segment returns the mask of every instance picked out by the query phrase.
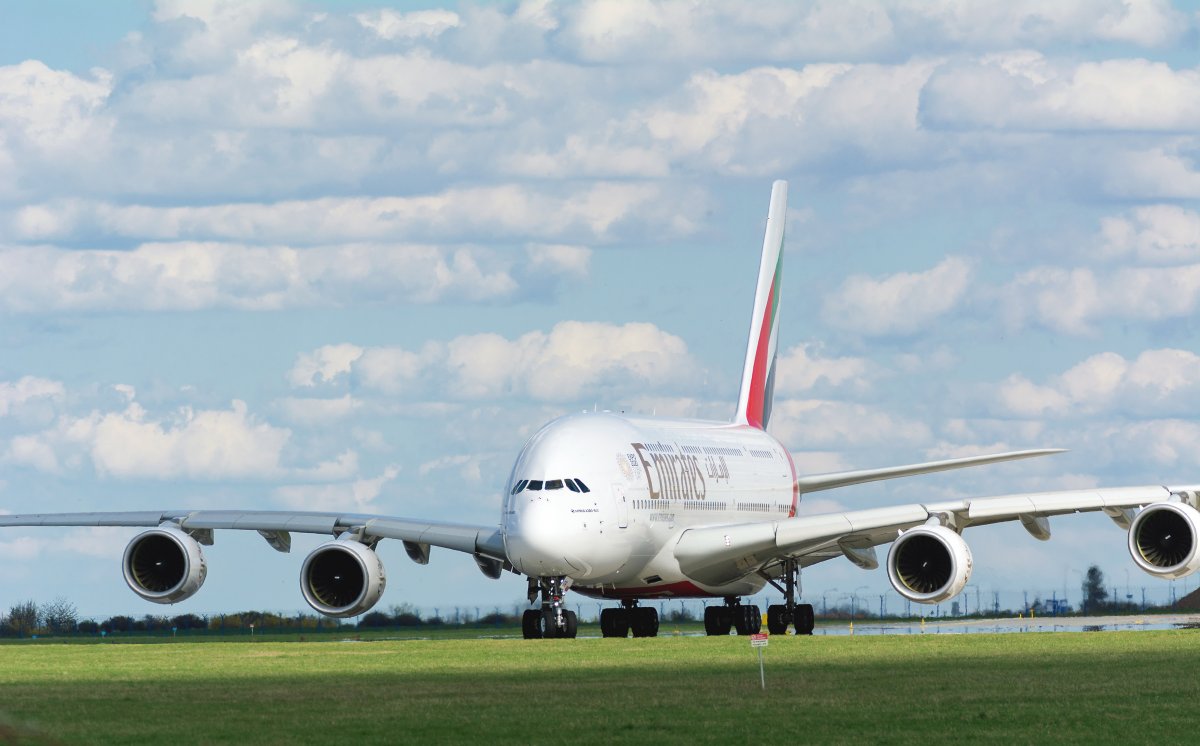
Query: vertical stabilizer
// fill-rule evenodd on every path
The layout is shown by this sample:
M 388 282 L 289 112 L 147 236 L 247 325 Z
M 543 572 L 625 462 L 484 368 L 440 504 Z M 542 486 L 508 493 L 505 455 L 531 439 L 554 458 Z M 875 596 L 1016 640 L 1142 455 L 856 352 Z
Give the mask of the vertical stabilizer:
M 769 420 L 773 394 L 779 320 L 778 312 L 780 293 L 784 231 L 787 195 L 787 182 L 778 179 L 773 184 L 746 354 L 735 421 L 762 429 L 766 427 Z

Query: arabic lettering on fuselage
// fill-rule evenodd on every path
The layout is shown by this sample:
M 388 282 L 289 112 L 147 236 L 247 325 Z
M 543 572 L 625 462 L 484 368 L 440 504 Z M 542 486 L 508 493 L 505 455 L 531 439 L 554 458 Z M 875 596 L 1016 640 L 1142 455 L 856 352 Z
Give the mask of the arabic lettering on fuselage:
M 650 499 L 705 500 L 707 493 L 708 479 L 716 482 L 729 480 L 729 471 L 723 456 L 705 456 L 704 468 L 701 467 L 700 458 L 695 455 L 677 453 L 673 446 L 659 442 L 649 444 L 631 443 L 646 479 Z

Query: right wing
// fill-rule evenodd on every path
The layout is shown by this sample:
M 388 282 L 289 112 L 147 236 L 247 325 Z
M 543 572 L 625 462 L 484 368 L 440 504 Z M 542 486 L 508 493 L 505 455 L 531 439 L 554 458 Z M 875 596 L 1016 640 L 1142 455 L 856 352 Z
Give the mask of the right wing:
M 290 551 L 290 534 L 294 532 L 334 536 L 359 530 L 365 539 L 384 538 L 402 540 L 410 557 L 423 564 L 427 561 L 429 546 L 435 546 L 471 554 L 477 557 L 508 564 L 499 527 L 446 523 L 377 515 L 323 512 L 194 510 L 190 511 L 147 511 L 0 515 L 0 527 L 17 526 L 109 526 L 156 527 L 168 524 L 192 534 L 201 543 L 211 544 L 211 531 L 216 530 L 257 530 L 277 551 Z
M 1022 494 L 878 508 L 798 517 L 780 521 L 735 524 L 688 529 L 682 533 L 673 551 L 683 573 L 702 583 L 719 586 L 792 558 L 805 567 L 842 555 L 868 570 L 877 565 L 872 547 L 894 541 L 901 532 L 935 519 L 959 532 L 968 527 L 1018 520 L 1038 539 L 1050 538 L 1046 517 L 1079 512 L 1103 511 L 1122 527 L 1128 527 L 1135 508 L 1182 498 L 1194 504 L 1200 499 L 1200 486 L 1173 487 L 1145 486 Z

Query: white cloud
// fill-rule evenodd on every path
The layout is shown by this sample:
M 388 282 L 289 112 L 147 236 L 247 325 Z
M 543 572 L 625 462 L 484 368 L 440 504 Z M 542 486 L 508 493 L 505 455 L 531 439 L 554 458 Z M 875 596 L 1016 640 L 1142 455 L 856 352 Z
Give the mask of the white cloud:
M 385 468 L 379 476 L 372 478 L 362 478 L 349 482 L 314 485 L 289 485 L 276 488 L 272 493 L 275 499 L 289 508 L 298 510 L 373 511 L 375 501 L 381 494 L 385 485 L 395 479 L 400 473 L 400 467 L 392 465 Z
M 808 344 L 799 344 L 778 357 L 776 373 L 776 395 L 787 395 L 808 391 L 821 384 L 836 387 L 847 385 L 856 388 L 866 388 L 871 364 L 863 357 L 827 357 L 809 354 L 813 351 L 820 352 L 819 346 Z
M 44 155 L 84 155 L 86 148 L 103 146 L 112 122 L 100 115 L 109 95 L 112 82 L 110 74 L 97 70 L 94 80 L 88 80 L 67 72 L 52 70 L 38 60 L 28 60 L 17 65 L 0 66 L 0 136 L 17 148 L 31 148 Z
M 357 455 L 350 450 L 310 467 L 290 467 L 284 462 L 285 450 L 291 445 L 292 431 L 263 422 L 249 413 L 245 403 L 235 399 L 228 410 L 182 408 L 165 417 L 152 417 L 136 400 L 120 411 L 94 411 L 84 416 L 60 416 L 54 426 L 41 432 L 13 437 L 2 454 L 5 462 L 51 473 L 78 469 L 89 460 L 98 475 L 123 479 L 184 479 L 207 480 L 292 478 L 319 481 L 344 478 L 358 469 Z
M 425 10 L 402 13 L 387 8 L 376 11 L 357 14 L 353 17 L 364 27 L 371 30 L 381 38 L 389 40 L 405 39 L 434 38 L 448 30 L 460 26 L 460 19 L 457 13 L 445 10 Z
M 1098 159 L 1099 185 L 1105 195 L 1119 198 L 1141 200 L 1192 199 L 1200 198 L 1200 171 L 1192 154 L 1194 143 L 1191 137 L 1178 137 L 1163 141 L 1151 147 L 1135 148 L 1115 148 L 1111 154 Z
M 646 386 L 672 385 L 684 389 L 697 378 L 698 365 L 691 357 L 683 340 L 646 323 L 613 324 L 567 321 L 555 325 L 549 333 L 533 331 L 511 340 L 496 334 L 463 335 L 444 343 L 429 342 L 419 351 L 385 347 L 361 349 L 348 345 L 327 346 L 300 357 L 289 376 L 293 383 L 308 386 L 321 381 L 333 381 L 347 373 L 364 386 L 392 394 L 427 385 L 430 377 L 454 398 L 474 399 L 507 396 L 524 396 L 543 401 L 568 401 L 585 394 L 618 391 L 640 391 Z
M 351 364 L 363 355 L 364 349 L 356 345 L 347 344 L 325 345 L 309 353 L 301 354 L 287 376 L 292 386 L 313 386 L 321 382 L 331 381 L 338 376 L 350 372 Z
M 533 244 L 526 247 L 526 254 L 528 259 L 527 268 L 530 273 L 541 276 L 569 278 L 579 280 L 587 277 L 592 253 L 587 247 L 559 244 Z
M 949 257 L 931 269 L 918 273 L 899 273 L 878 280 L 860 275 L 850 277 L 823 302 L 822 318 L 831 325 L 872 336 L 915 333 L 956 307 L 965 294 L 971 280 L 971 264 L 959 257 Z
M 1002 3 L 974 2 L 963 0 L 907 0 L 899 5 L 898 13 L 911 31 L 919 29 L 930 41 L 955 42 L 967 48 L 1011 47 L 1030 44 L 1045 45 L 1061 42 L 1087 43 L 1091 41 L 1126 42 L 1151 47 L 1162 45 L 1176 39 L 1188 26 L 1188 18 L 1165 0 L 1059 0 L 1051 4 L 1034 0 L 1014 0 Z
M 362 408 L 363 402 L 347 394 L 336 398 L 309 398 L 287 397 L 280 400 L 278 404 L 285 419 L 296 424 L 311 425 L 326 424 L 347 418 Z
M 234 401 L 230 410 L 183 410 L 177 422 L 148 421 L 145 411 L 135 403 L 123 412 L 100 415 L 76 423 L 68 429 L 68 437 L 86 441 L 94 465 L 99 473 L 112 476 L 166 479 L 181 476 L 204 479 L 223 478 L 260 478 L 278 471 L 281 453 L 290 435 L 290 431 L 259 422 L 249 416 L 244 402 Z
M 1101 253 L 1111 257 L 1133 257 L 1145 264 L 1179 264 L 1200 262 L 1200 214 L 1175 205 L 1151 205 L 1134 209 L 1128 216 L 1108 217 L 1101 220 Z
M 853 448 L 883 444 L 889 447 L 900 446 L 916 447 L 926 443 L 932 438 L 930 428 L 925 423 L 905 418 L 882 409 L 858 403 L 824 400 L 783 399 L 775 402 L 769 429 L 790 448 L 798 450 L 817 448 Z
M 60 240 L 86 235 L 151 240 L 225 240 L 261 243 L 281 242 L 303 245 L 392 240 L 411 242 L 414 238 L 529 237 L 544 239 L 576 235 L 596 239 L 606 238 L 625 224 L 653 225 L 666 232 L 687 232 L 694 214 L 692 190 L 647 183 L 595 182 L 582 187 L 534 188 L 516 184 L 452 188 L 437 194 L 408 197 L 332 197 L 264 203 L 235 203 L 206 206 L 158 207 L 79 200 L 68 200 L 22 207 L 9 222 L 14 234 L 27 241 Z
M 65 388 L 61 382 L 33 376 L 25 376 L 15 381 L 0 381 L 0 417 L 8 416 L 25 404 L 40 400 L 58 401 L 65 397 Z
M 1200 357 L 1190 351 L 1177 349 L 1145 350 L 1131 361 L 1114 352 L 1099 353 L 1086 359 L 1043 384 L 1036 384 L 1016 373 L 1004 381 L 997 389 L 998 403 L 1003 411 L 1025 417 L 1058 416 L 1120 412 L 1149 415 L 1200 411 Z
M 520 286 L 511 274 L 525 271 L 525 267 L 488 249 L 463 247 L 449 250 L 433 246 L 368 244 L 305 248 L 247 246 L 236 244 L 183 242 L 144 244 L 132 250 L 67 250 L 45 247 L 0 248 L 0 306 L 23 312 L 107 309 L 176 310 L 223 308 L 258 310 L 379 302 L 428 303 L 449 299 L 474 302 L 501 300 L 513 296 Z M 576 278 L 581 266 L 538 258 L 535 267 L 557 287 L 557 271 Z
M 1020 274 L 1000 291 L 1000 299 L 1010 324 L 1017 326 L 1030 322 L 1063 332 L 1083 335 L 1096 333 L 1096 322 L 1108 319 L 1137 319 L 1151 321 L 1187 317 L 1194 313 L 1200 300 L 1200 263 L 1177 267 L 1129 267 L 1107 272 L 1096 272 L 1089 268 L 1064 269 L 1053 267 L 1039 267 Z
M 435 472 L 448 470 L 455 472 L 462 481 L 473 484 L 482 484 L 484 480 L 483 465 L 493 457 L 485 454 L 457 454 L 444 456 L 421 464 L 418 469 L 418 476 L 426 477 Z
M 941 66 L 930 79 L 922 97 L 922 122 L 942 127 L 1027 130 L 1147 130 L 1188 131 L 1200 126 L 1200 69 L 1175 70 L 1164 63 L 1140 59 L 1124 59 L 1069 63 L 1052 60 L 1035 51 L 1017 51 L 985 56 L 977 62 Z
M 17 562 L 27 562 L 47 554 L 61 555 L 70 554 L 96 559 L 115 559 L 121 557 L 129 539 L 129 529 L 113 527 L 88 527 L 70 530 L 66 534 L 55 536 L 20 536 L 0 542 L 0 558 Z

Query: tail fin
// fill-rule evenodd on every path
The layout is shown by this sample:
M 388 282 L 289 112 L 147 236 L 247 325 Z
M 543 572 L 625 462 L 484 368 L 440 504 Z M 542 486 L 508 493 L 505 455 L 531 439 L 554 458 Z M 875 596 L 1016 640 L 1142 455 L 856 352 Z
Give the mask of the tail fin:
M 772 404 L 779 321 L 778 311 L 780 294 L 787 191 L 787 182 L 778 179 L 773 185 L 745 360 L 735 422 L 765 429 L 768 423 Z

